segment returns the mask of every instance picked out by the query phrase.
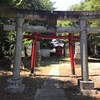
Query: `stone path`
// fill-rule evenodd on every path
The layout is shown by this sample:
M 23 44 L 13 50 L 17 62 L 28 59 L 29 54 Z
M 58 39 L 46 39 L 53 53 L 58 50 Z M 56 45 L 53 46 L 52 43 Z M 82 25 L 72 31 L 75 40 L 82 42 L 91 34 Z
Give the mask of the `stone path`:
M 37 89 L 37 94 L 36 92 L 35 99 L 33 100 L 68 100 L 63 90 L 59 88 L 59 66 L 60 65 L 57 64 L 53 65 L 53 66 L 51 70 L 48 75 L 49 75 L 47 79 L 45 81 L 42 87 L 43 88 Z

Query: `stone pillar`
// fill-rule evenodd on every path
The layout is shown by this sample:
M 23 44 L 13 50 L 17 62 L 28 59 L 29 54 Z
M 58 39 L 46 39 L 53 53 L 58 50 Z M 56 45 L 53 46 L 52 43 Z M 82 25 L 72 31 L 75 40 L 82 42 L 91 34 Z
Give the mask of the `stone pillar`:
M 70 56 L 69 53 L 69 43 L 68 42 L 64 42 L 64 57 L 69 57 Z
M 96 90 L 94 90 L 94 82 L 89 80 L 88 64 L 88 59 L 87 44 L 87 38 L 86 25 L 86 21 L 83 19 L 81 19 L 80 22 L 80 31 L 81 29 L 80 38 L 80 45 L 81 59 L 81 64 L 82 76 L 82 80 L 79 81 L 81 82 L 79 82 L 81 94 L 87 96 L 92 96 L 96 94 Z
M 22 83 L 22 78 L 20 78 L 20 73 L 21 59 L 22 44 L 23 35 L 23 31 L 22 26 L 23 28 L 24 19 L 22 18 L 17 18 L 16 31 L 16 40 L 15 49 L 14 62 L 13 75 L 14 76 L 7 81 L 8 83 L 8 87 L 6 89 L 8 92 L 15 93 L 23 92 L 24 90 L 24 85 Z
M 40 43 L 41 42 L 37 41 L 36 48 L 36 57 L 35 62 L 35 66 L 38 66 L 36 67 L 40 66 L 41 61 L 40 50 Z
M 86 25 L 86 21 L 83 19 L 81 19 L 80 22 L 80 31 L 81 29 L 80 38 L 80 47 L 81 57 L 81 61 L 82 75 L 82 80 L 84 81 L 88 81 L 89 80 L 88 71 L 88 58 L 87 45 L 87 38 Z
M 76 42 L 75 45 L 75 52 L 74 56 L 75 64 L 81 64 L 80 51 L 80 42 Z

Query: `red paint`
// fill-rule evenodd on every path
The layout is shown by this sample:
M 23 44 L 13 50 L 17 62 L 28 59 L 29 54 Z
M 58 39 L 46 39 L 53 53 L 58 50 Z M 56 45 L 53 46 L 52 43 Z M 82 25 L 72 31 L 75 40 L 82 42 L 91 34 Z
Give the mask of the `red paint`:
M 33 39 L 35 37 L 39 39 L 68 39 L 73 38 L 75 41 L 75 39 L 79 39 L 79 36 L 71 36 L 73 37 L 67 36 L 57 36 L 53 34 L 52 34 L 48 36 L 37 34 L 38 35 L 32 34 L 34 35 L 24 35 L 24 38 L 28 38 Z
M 32 38 L 34 39 L 32 45 L 32 51 L 31 64 L 31 68 L 34 68 L 35 66 L 35 60 L 36 50 L 36 46 L 37 38 L 36 37 Z M 34 32 L 34 35 L 37 35 L 37 32 Z
M 62 57 L 62 47 L 61 46 L 57 46 L 56 49 L 56 56 L 61 57 Z
M 75 73 L 74 60 L 73 49 L 73 43 L 72 45 L 73 38 L 71 37 L 73 37 L 71 33 L 69 33 L 69 38 L 70 36 L 69 40 L 69 44 L 70 56 L 70 60 L 72 72 L 73 76 Z
M 72 44 L 73 38 L 75 40 L 79 39 L 79 36 L 74 36 L 70 33 L 69 32 L 69 36 L 57 36 L 53 33 L 50 34 L 52 35 L 47 36 L 38 34 L 37 32 L 33 32 L 35 33 L 32 35 L 24 35 L 24 38 L 28 38 L 33 39 L 32 50 L 31 64 L 31 68 L 33 68 L 34 70 L 35 64 L 35 59 L 36 45 L 37 39 L 69 39 L 69 44 L 70 48 L 69 46 L 70 52 L 70 58 L 72 73 L 74 76 L 75 72 L 74 61 L 73 54 L 73 48 Z M 62 56 L 62 52 L 60 48 L 59 50 L 58 48 L 57 55 Z

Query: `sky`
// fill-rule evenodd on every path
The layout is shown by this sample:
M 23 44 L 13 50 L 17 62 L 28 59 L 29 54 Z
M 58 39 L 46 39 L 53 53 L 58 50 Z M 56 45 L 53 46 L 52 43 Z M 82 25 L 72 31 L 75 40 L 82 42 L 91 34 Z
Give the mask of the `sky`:
M 58 8 L 55 10 L 64 10 L 62 11 L 67 10 L 69 9 L 71 5 L 79 3 L 84 0 L 51 0 L 49 1 L 55 2 L 54 7 Z

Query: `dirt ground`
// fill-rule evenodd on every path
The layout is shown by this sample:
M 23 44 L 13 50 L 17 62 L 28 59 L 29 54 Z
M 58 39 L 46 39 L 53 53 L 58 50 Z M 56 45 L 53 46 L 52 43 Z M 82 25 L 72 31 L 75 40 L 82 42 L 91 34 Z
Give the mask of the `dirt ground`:
M 35 70 L 36 75 L 35 77 L 33 76 L 30 77 L 29 74 L 30 59 L 24 59 L 25 64 L 24 62 L 26 68 L 22 70 L 21 71 L 21 77 L 23 77 L 23 82 L 25 85 L 25 91 L 22 93 L 10 94 L 12 93 L 7 93 L 4 89 L 7 85 L 7 79 L 11 78 L 12 76 L 12 71 L 8 71 L 0 70 L 0 100 L 34 100 L 34 97 L 36 93 L 36 90 L 42 86 L 49 72 L 52 67 L 52 64 L 58 64 L 60 67 L 60 75 L 59 82 L 60 88 L 64 89 L 64 90 L 67 96 L 68 94 L 69 100 L 100 100 L 100 61 L 96 59 L 97 60 L 92 59 L 94 60 L 89 61 L 89 79 L 93 80 L 94 82 L 95 88 L 97 91 L 97 95 L 94 97 L 85 97 L 80 95 L 79 92 L 79 88 L 77 84 L 78 77 L 79 78 L 81 78 L 81 66 L 79 65 L 75 65 L 76 78 L 72 78 L 70 77 L 71 73 L 71 68 L 69 63 L 69 59 L 62 59 L 54 58 L 56 59 L 51 58 L 47 59 L 48 58 L 43 58 L 41 64 L 43 66 L 39 67 L 36 67 Z M 27 61 L 27 65 L 26 63 Z
M 60 81 L 60 86 L 63 90 L 64 88 L 65 93 L 68 94 L 69 99 L 72 100 L 100 100 L 100 66 L 97 65 L 100 65 L 100 62 L 99 64 L 97 63 L 89 63 L 89 71 L 90 69 L 89 74 L 89 79 L 93 81 L 94 81 L 94 87 L 97 91 L 97 93 L 95 97 L 89 97 L 81 96 L 79 90 L 78 83 L 78 79 L 81 79 L 81 66 L 79 65 L 75 65 L 75 69 L 76 75 L 78 77 L 74 78 L 70 77 L 71 73 L 71 69 L 69 65 L 68 67 L 67 64 L 62 64 L 60 68 L 60 76 L 61 74 Z

